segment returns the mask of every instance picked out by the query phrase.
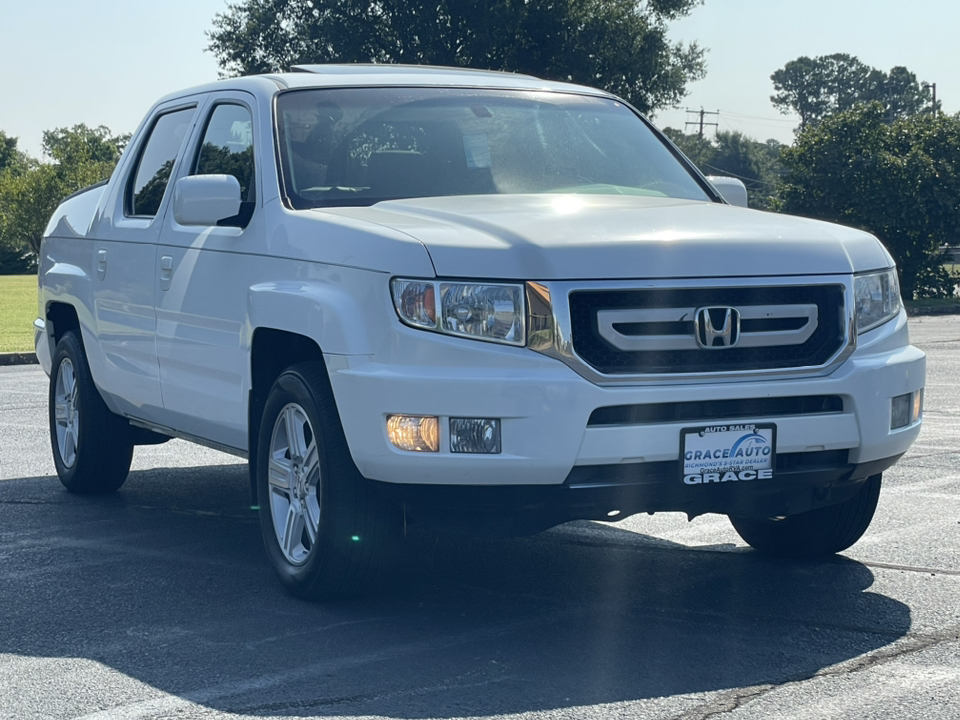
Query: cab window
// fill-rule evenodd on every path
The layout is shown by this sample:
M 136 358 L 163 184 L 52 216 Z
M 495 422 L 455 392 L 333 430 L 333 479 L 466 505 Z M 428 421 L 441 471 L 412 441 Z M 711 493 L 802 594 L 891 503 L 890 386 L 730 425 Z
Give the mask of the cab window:
M 250 202 L 255 199 L 253 135 L 253 125 L 250 111 L 246 107 L 236 104 L 219 104 L 213 110 L 207 123 L 192 174 L 220 174 L 233 175 L 239 182 L 243 201 Z
M 163 114 L 155 122 L 141 154 L 128 192 L 127 215 L 143 217 L 152 217 L 157 214 L 183 140 L 189 129 L 196 108 L 191 107 Z

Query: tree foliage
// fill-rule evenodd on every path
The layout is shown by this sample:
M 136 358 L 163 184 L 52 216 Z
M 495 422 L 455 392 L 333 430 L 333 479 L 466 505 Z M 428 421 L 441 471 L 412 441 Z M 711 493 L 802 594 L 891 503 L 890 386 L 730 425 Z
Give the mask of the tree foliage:
M 803 56 L 789 62 L 771 76 L 776 92 L 770 100 L 783 114 L 794 112 L 801 116 L 800 130 L 829 116 L 867 103 L 878 102 L 883 105 L 888 122 L 920 113 L 924 108 L 930 108 L 929 91 L 919 83 L 915 74 L 901 66 L 893 67 L 889 73 L 868 66 L 855 57 L 847 54 L 835 54 L 811 58 Z
M 755 140 L 737 131 L 720 131 L 711 139 L 694 134 L 686 135 L 678 130 L 666 128 L 664 132 L 705 175 L 723 175 L 735 177 L 743 181 L 748 191 L 748 201 L 751 208 L 768 209 L 776 188 L 776 184 L 781 173 L 780 153 L 784 146 L 772 139 L 765 142 Z
M 82 188 L 108 178 L 129 138 L 125 135 L 114 136 L 104 125 L 94 128 L 81 124 L 70 128 L 61 128 L 44 132 L 42 147 L 48 162 L 39 162 L 25 158 L 19 171 L 15 172 L 8 169 L 0 173 L 0 247 L 6 248 L 8 261 L 11 253 L 19 259 L 23 271 L 30 270 L 38 253 L 43 232 L 50 217 L 63 198 Z
M 11 215 L 12 210 L 9 206 L 10 199 L 4 195 L 3 188 L 32 167 L 36 163 L 17 147 L 18 139 L 0 131 L 0 275 L 24 274 L 30 271 L 32 264 L 28 253 L 21 247 L 15 247 L 5 242 L 3 231 L 6 219 Z
M 684 95 L 686 84 L 704 76 L 703 51 L 695 44 L 671 43 L 667 36 L 667 23 L 687 14 L 703 0 L 494 0 L 487 2 L 452 0 L 242 0 L 215 17 L 209 45 L 225 74 L 249 74 L 287 70 L 294 64 L 370 62 L 447 65 L 512 71 L 604 88 L 623 97 L 644 112 L 676 104 Z
M 879 104 L 862 106 L 823 120 L 799 133 L 795 145 L 782 153 L 786 172 L 779 196 L 778 210 L 858 227 L 875 234 L 891 252 L 899 267 L 902 287 L 906 298 L 953 296 L 955 279 L 944 270 L 938 247 L 960 239 L 960 117 L 913 116 L 887 124 L 887 110 Z
M 30 160 L 26 154 L 17 148 L 18 138 L 10 137 L 0 129 L 0 175 L 7 173 L 18 175 L 23 173 L 30 166 Z

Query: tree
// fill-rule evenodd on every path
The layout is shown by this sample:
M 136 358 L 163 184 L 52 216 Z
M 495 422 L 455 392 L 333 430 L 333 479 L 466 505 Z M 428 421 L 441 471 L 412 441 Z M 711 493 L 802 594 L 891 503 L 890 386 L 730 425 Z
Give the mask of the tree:
M 885 107 L 888 121 L 893 119 L 907 117 L 921 113 L 926 109 L 932 111 L 931 101 L 929 91 L 919 83 L 915 74 L 904 67 L 898 66 L 891 69 L 881 82 L 876 82 L 863 97 L 864 101 L 874 101 L 882 103 Z
M 109 129 L 103 126 L 91 128 L 81 124 L 70 128 L 60 128 L 43 133 L 43 152 L 52 162 L 28 161 L 26 169 L 18 173 L 7 171 L 0 174 L 0 245 L 33 263 L 39 251 L 41 238 L 46 225 L 57 206 L 66 196 L 82 188 L 108 178 L 129 138 L 125 135 L 114 136 Z
M 704 76 L 703 51 L 695 44 L 671 43 L 667 36 L 667 22 L 686 15 L 703 0 L 491 0 L 487 2 L 452 0 L 242 0 L 214 18 L 209 45 L 225 74 L 248 74 L 280 71 L 302 63 L 359 62 L 427 64 L 496 69 L 534 74 L 541 77 L 598 86 L 620 95 L 644 112 L 676 104 L 684 96 L 686 84 Z
M 768 209 L 781 172 L 780 153 L 783 146 L 775 140 L 760 142 L 737 131 L 719 131 L 712 140 L 695 134 L 686 135 L 678 130 L 667 128 L 663 131 L 705 175 L 723 175 L 735 177 L 743 181 L 748 191 L 748 201 L 751 208 Z
M 18 139 L 0 131 L 0 275 L 23 274 L 28 273 L 32 267 L 31 260 L 22 247 L 15 247 L 3 241 L 3 228 L 7 218 L 11 212 L 8 199 L 4 197 L 2 190 L 5 186 L 28 170 L 33 162 L 26 154 L 17 148 Z
M 19 175 L 29 167 L 29 159 L 25 153 L 17 148 L 18 138 L 9 136 L 0 129 L 0 175 L 6 172 Z
M 771 76 L 776 92 L 770 100 L 783 114 L 795 112 L 801 120 L 798 132 L 830 115 L 846 111 L 864 103 L 879 102 L 884 106 L 888 121 L 920 113 L 929 103 L 929 93 L 918 81 L 915 74 L 901 66 L 894 67 L 888 74 L 868 66 L 855 57 L 847 54 L 835 54 L 813 58 L 803 56 L 789 62 Z
M 130 138 L 130 134 L 112 135 L 110 129 L 102 125 L 92 129 L 82 123 L 69 128 L 59 128 L 43 133 L 42 147 L 44 155 L 50 158 L 56 163 L 64 167 L 80 167 L 89 163 L 115 165 Z
M 704 168 L 704 164 L 711 161 L 716 149 L 712 140 L 708 137 L 697 134 L 686 134 L 681 130 L 666 126 L 662 131 L 686 156 L 706 174 L 712 174 Z
M 887 110 L 877 102 L 823 119 L 818 125 L 804 129 L 798 136 L 795 145 L 782 153 L 786 174 L 778 195 L 777 208 L 782 211 L 854 226 L 875 234 L 885 245 L 898 264 L 905 298 L 953 296 L 956 279 L 944 270 L 938 247 L 960 237 L 960 213 L 957 206 L 960 195 L 960 117 L 917 115 L 887 123 Z

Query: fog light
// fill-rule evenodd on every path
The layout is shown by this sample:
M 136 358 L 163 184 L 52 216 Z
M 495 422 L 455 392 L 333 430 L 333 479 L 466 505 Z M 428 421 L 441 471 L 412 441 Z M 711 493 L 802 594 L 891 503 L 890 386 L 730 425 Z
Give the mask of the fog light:
M 917 422 L 922 414 L 923 398 L 924 391 L 921 389 L 914 393 L 913 408 L 911 418 L 911 424 Z
M 891 422 L 890 426 L 891 430 L 908 426 L 911 421 L 911 413 L 913 402 L 913 393 L 909 393 L 892 398 L 891 403 Z
M 439 448 L 438 417 L 431 416 L 389 415 L 386 422 L 387 433 L 391 443 L 401 450 L 419 452 L 438 452 Z
M 450 418 L 450 450 L 454 453 L 472 453 L 497 454 L 501 452 L 500 419 L 470 418 Z

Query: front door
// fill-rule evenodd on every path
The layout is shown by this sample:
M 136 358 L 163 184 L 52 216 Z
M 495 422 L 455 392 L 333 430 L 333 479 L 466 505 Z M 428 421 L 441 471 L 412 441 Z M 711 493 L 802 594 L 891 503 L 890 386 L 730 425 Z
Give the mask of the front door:
M 174 429 L 234 449 L 247 450 L 247 398 L 249 390 L 249 365 L 246 328 L 248 279 L 258 258 L 249 252 L 255 237 L 263 232 L 259 215 L 252 210 L 257 200 L 257 176 L 254 159 L 254 106 L 241 95 L 215 94 L 203 114 L 198 140 L 192 146 L 189 165 L 179 175 L 212 174 L 233 174 L 240 182 L 244 207 L 234 226 L 184 226 L 176 222 L 172 212 L 167 214 L 156 251 L 157 265 L 155 296 L 157 319 L 157 348 L 164 405 Z

